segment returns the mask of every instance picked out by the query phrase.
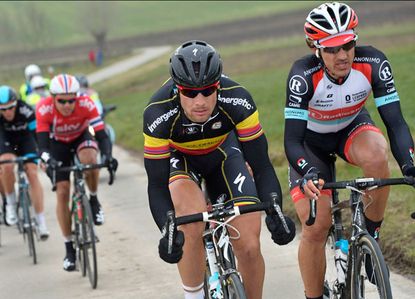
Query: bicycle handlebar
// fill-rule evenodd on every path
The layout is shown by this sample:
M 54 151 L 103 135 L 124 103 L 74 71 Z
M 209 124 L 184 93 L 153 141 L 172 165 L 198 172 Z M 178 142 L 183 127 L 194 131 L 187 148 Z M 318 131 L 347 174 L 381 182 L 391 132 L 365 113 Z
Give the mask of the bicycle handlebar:
M 52 169 L 53 173 L 52 174 L 52 191 L 56 191 L 56 173 L 59 172 L 74 172 L 78 171 L 82 172 L 90 170 L 104 168 L 108 168 L 107 164 L 100 163 L 98 164 L 83 164 L 79 163 L 74 165 L 68 166 L 59 166 Z M 114 179 L 115 175 L 114 170 L 110 169 L 108 169 L 109 171 L 109 179 L 108 184 L 112 186 Z
M 259 211 L 270 210 L 273 208 L 273 204 L 270 200 L 269 202 L 262 202 L 257 204 L 241 206 L 235 206 L 232 208 L 215 209 L 211 212 L 205 212 L 199 213 L 178 217 L 176 219 L 176 224 L 179 225 L 189 224 L 191 223 L 203 221 L 203 222 L 207 222 L 211 220 L 217 220 L 225 217 L 236 216 L 244 214 Z
M 18 164 L 24 162 L 32 161 L 36 160 L 40 158 L 39 156 L 19 156 L 12 159 L 2 160 L 1 159 L 0 164 L 6 164 L 13 163 Z
M 328 182 L 324 184 L 322 189 L 348 189 L 355 188 L 359 190 L 372 190 L 380 187 L 394 185 L 410 185 L 415 187 L 415 178 L 411 176 L 406 176 L 402 178 L 390 178 L 386 179 L 368 178 L 358 178 L 353 180 L 333 182 Z M 310 211 L 308 219 L 305 224 L 309 226 L 314 224 L 316 217 L 317 210 L 316 199 L 310 199 Z M 412 218 L 415 219 L 415 211 L 411 215 Z

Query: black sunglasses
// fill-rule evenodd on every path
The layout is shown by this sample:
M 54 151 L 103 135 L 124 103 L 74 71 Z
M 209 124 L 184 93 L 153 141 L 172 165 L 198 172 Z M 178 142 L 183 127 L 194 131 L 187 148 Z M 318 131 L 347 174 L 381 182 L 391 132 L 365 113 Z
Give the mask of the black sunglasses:
M 325 53 L 336 54 L 342 49 L 345 51 L 349 51 L 356 46 L 356 42 L 357 41 L 353 40 L 349 42 L 340 46 L 332 47 L 327 47 L 323 48 L 323 50 Z
M 213 94 L 218 88 L 219 82 L 217 82 L 213 84 L 202 88 L 187 88 L 179 85 L 177 86 L 181 93 L 182 94 L 187 97 L 191 98 L 195 98 L 200 92 L 204 97 L 207 97 Z
M 5 111 L 13 109 L 17 104 L 17 103 L 15 100 L 13 103 L 7 106 L 1 107 L 0 106 L 0 111 Z
M 57 102 L 62 105 L 65 105 L 67 103 L 71 104 L 75 103 L 76 99 L 66 99 L 68 100 L 62 99 L 57 99 Z

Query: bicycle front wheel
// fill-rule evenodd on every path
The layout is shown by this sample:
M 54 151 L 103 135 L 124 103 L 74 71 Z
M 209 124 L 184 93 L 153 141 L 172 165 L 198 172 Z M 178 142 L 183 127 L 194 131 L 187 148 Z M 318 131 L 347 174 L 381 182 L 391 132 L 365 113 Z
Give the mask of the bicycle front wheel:
M 225 298 L 230 299 L 244 299 L 248 298 L 246 296 L 244 287 L 240 278 L 238 274 L 234 273 L 232 273 L 227 277 L 226 282 L 226 293 Z
M 96 242 L 93 220 L 90 206 L 89 201 L 85 195 L 82 200 L 83 215 L 82 224 L 82 244 L 84 263 L 85 269 L 88 274 L 89 280 L 93 289 L 97 288 L 98 274 L 97 269 Z
M 35 224 L 31 216 L 30 209 L 30 199 L 28 194 L 24 192 L 23 191 L 19 200 L 23 215 L 23 234 L 27 236 L 28 246 L 29 250 L 29 254 L 33 259 L 33 263 L 37 265 L 37 258 L 35 244 Z
M 352 269 L 351 286 L 352 299 L 370 299 L 374 298 L 387 299 L 392 299 L 392 294 L 387 267 L 378 244 L 370 235 L 366 234 L 361 236 L 357 243 L 354 247 L 352 251 L 355 256 L 355 263 Z M 374 269 L 370 273 L 366 273 L 368 268 Z

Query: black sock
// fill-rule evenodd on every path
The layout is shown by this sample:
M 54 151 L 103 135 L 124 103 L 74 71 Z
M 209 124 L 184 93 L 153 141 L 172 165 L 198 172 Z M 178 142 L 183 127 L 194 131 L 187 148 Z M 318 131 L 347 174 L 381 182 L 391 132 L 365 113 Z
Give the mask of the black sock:
M 322 295 L 318 297 L 307 297 L 306 295 L 306 299 L 323 299 L 323 295 Z
M 375 222 L 371 220 L 365 215 L 365 219 L 366 225 L 367 230 L 372 237 L 376 240 L 380 239 L 379 238 L 379 234 L 381 225 L 383 221 L 383 220 Z
M 90 195 L 90 202 L 93 203 L 97 203 L 98 201 L 97 195 Z
M 66 243 L 65 241 L 65 245 L 66 251 L 67 253 L 72 252 L 70 253 L 74 252 L 73 241 L 67 241 Z

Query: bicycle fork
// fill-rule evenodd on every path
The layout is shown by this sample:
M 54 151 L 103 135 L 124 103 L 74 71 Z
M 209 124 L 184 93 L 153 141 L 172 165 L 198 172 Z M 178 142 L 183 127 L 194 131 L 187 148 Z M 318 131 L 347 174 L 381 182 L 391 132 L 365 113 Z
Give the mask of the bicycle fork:
M 215 245 L 212 239 L 212 233 L 210 228 L 204 232 L 203 240 L 204 239 L 205 248 L 207 260 L 209 267 L 210 277 L 207 277 L 208 281 L 208 287 L 207 291 L 209 292 L 210 297 L 206 297 L 209 298 L 216 299 L 220 299 L 224 298 L 222 288 L 221 282 L 220 271 L 218 264 L 216 250 Z M 208 294 L 205 295 L 208 296 Z

